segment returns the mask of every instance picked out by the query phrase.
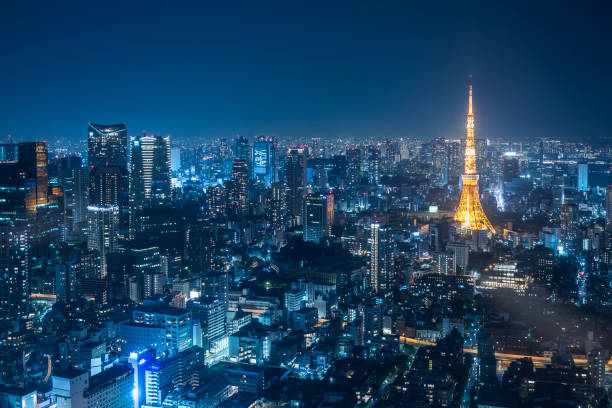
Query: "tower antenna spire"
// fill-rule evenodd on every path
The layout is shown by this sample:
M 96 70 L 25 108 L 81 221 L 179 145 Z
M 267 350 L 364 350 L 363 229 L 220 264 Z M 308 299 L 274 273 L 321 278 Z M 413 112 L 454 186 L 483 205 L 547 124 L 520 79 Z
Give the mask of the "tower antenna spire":
M 476 230 L 487 230 L 494 232 L 496 231 L 488 219 L 481 205 L 478 187 L 478 181 L 479 177 L 477 173 L 476 162 L 476 146 L 474 138 L 474 119 L 472 103 L 472 86 L 470 83 L 469 88 L 469 103 L 466 128 L 467 132 L 466 136 L 465 163 L 464 173 L 462 176 L 462 191 L 459 205 L 455 214 L 454 219 L 460 222 L 463 229 Z

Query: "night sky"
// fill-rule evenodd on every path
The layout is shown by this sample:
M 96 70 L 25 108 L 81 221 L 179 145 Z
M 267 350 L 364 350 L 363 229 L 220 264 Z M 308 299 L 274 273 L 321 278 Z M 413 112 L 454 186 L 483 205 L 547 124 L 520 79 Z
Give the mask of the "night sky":
M 468 76 L 473 75 L 476 136 L 517 140 L 536 137 L 599 141 L 611 136 L 612 102 L 612 13 L 609 4 L 591 2 L 588 9 L 578 7 L 583 3 L 490 1 L 478 3 L 428 1 L 412 7 L 409 2 L 295 1 L 138 2 L 134 1 L 31 2 L 3 0 L 0 15 L 0 90 L 0 141 L 10 133 L 18 140 L 86 139 L 88 122 L 108 123 L 127 122 L 129 135 L 146 131 L 186 139 L 264 134 L 282 137 L 464 137 Z

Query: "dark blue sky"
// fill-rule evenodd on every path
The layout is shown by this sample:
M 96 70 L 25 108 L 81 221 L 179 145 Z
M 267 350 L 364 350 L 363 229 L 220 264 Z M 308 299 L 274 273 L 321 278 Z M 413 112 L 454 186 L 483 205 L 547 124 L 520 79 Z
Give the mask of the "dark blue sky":
M 87 121 L 103 123 L 127 122 L 129 133 L 152 132 L 183 138 L 248 136 L 266 134 L 288 137 L 401 137 L 463 137 L 469 73 L 473 75 L 477 137 L 512 138 L 549 137 L 604 140 L 611 135 L 612 48 L 611 9 L 603 1 L 582 9 L 576 1 L 563 6 L 560 2 L 423 2 L 345 1 L 226 2 L 136 1 L 26 2 L 4 2 L 0 18 L 0 90 L 0 138 L 12 133 L 17 140 L 86 138 Z

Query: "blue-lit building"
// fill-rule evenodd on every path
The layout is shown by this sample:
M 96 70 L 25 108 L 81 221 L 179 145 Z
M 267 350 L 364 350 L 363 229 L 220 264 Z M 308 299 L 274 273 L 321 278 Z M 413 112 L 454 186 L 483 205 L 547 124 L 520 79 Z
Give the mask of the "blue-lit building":
M 588 191 L 588 181 L 589 165 L 585 163 L 580 163 L 582 164 L 578 164 L 578 179 L 577 188 L 579 192 L 584 192 Z
M 276 147 L 275 143 L 267 138 L 261 137 L 254 142 L 252 152 L 253 150 L 253 156 L 252 160 L 253 166 L 253 178 L 260 181 L 264 182 L 269 188 L 272 183 L 276 182 L 276 170 L 275 166 L 276 158 Z
M 180 352 L 192 347 L 193 343 L 192 330 L 193 330 L 192 317 L 192 313 L 186 310 L 172 307 L 143 306 L 133 312 L 133 318 L 134 322 L 152 326 L 158 326 L 165 327 L 168 349 Z

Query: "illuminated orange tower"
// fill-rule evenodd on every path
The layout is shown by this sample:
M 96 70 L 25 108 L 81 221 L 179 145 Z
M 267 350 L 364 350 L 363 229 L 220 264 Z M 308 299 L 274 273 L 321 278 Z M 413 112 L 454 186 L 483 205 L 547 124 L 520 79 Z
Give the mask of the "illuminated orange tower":
M 462 176 L 462 192 L 459 204 L 454 217 L 455 221 L 460 221 L 462 229 L 477 230 L 488 230 L 494 233 L 495 231 L 492 225 L 488 219 L 482 207 L 479 196 L 478 183 L 479 176 L 476 172 L 476 155 L 474 137 L 474 118 L 472 104 L 472 87 L 470 84 L 469 91 L 469 106 L 467 118 L 467 131 L 465 155 L 465 164 L 464 173 Z

